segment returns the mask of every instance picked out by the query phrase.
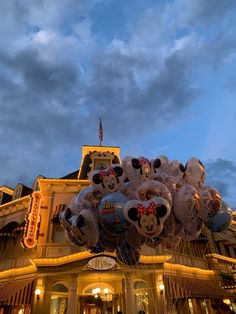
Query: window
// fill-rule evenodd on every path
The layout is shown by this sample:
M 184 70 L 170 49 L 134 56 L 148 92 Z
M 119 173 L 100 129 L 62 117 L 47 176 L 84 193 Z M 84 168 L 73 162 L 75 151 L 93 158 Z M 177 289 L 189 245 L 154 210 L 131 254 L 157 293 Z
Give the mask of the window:
M 11 254 L 12 257 L 16 257 L 22 255 L 24 253 L 24 249 L 22 245 L 21 246 L 21 242 L 23 237 L 23 230 L 14 234 L 17 236 L 14 238 L 13 239 L 13 245 L 12 249 Z
M 13 200 L 15 200 L 21 197 L 22 191 L 22 185 L 20 184 L 18 184 L 15 189 L 14 192 L 13 196 Z
M 63 314 L 67 312 L 68 294 L 68 288 L 64 285 L 60 283 L 56 283 L 52 288 L 51 305 L 50 314 Z
M 0 192 L 0 206 L 2 204 L 3 196 L 3 192 L 1 190 Z
M 53 224 L 52 241 L 52 242 L 57 243 L 61 243 L 66 242 L 65 233 L 64 229 L 59 225 Z
M 33 191 L 40 191 L 39 183 L 39 179 L 45 178 L 44 177 L 40 175 L 41 176 L 39 176 L 34 180 L 33 187 Z
M 0 254 L 1 258 L 7 258 L 11 256 L 12 249 L 13 245 L 13 239 L 10 237 L 1 237 L 1 239 L 0 244 L 1 242 L 0 249 Z
M 148 313 L 148 294 L 147 285 L 146 281 L 142 280 L 138 280 L 134 282 L 135 296 L 135 300 L 137 312 L 141 310 L 146 312 L 144 313 Z

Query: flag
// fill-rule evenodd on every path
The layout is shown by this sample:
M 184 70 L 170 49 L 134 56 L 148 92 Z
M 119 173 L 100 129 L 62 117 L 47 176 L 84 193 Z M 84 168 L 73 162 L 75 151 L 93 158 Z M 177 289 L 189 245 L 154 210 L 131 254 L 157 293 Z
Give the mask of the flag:
M 99 136 L 100 144 L 101 146 L 101 141 L 103 141 L 103 129 L 101 119 L 100 117 L 99 131 Z

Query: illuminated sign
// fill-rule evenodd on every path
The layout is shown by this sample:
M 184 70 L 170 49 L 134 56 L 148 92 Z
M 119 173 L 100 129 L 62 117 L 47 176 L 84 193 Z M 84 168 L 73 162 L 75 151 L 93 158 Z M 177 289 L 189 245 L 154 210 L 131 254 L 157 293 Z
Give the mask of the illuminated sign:
M 31 202 L 26 219 L 26 223 L 23 236 L 22 245 L 26 248 L 31 248 L 35 247 L 37 243 L 38 233 L 39 229 L 40 217 L 39 212 L 40 214 L 40 208 L 42 197 L 41 193 L 39 192 L 35 192 L 32 194 L 32 198 Z

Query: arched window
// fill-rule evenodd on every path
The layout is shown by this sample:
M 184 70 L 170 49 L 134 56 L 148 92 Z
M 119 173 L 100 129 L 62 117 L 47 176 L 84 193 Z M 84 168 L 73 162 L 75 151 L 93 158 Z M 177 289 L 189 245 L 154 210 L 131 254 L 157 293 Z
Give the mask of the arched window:
M 66 242 L 65 231 L 61 225 L 53 224 L 52 227 L 52 242 L 55 243 L 62 243 Z
M 52 288 L 51 305 L 50 314 L 56 314 L 67 313 L 68 295 L 68 290 L 67 286 L 64 283 L 58 282 L 54 284 Z
M 145 313 L 149 313 L 148 310 L 148 295 L 147 282 L 141 279 L 139 279 L 134 282 L 135 297 L 136 307 L 136 309 L 139 311 L 144 311 Z
M 54 285 L 52 289 L 53 292 L 63 292 L 68 293 L 68 289 L 64 284 L 58 283 Z
M 22 184 L 17 184 L 17 186 L 15 188 L 13 195 L 13 200 L 15 200 L 21 197 L 22 191 Z
M 3 196 L 3 192 L 1 190 L 0 192 L 0 206 L 2 204 Z
M 40 191 L 39 183 L 39 179 L 45 178 L 41 175 L 39 175 L 39 177 L 38 175 L 34 181 L 33 186 L 33 191 Z

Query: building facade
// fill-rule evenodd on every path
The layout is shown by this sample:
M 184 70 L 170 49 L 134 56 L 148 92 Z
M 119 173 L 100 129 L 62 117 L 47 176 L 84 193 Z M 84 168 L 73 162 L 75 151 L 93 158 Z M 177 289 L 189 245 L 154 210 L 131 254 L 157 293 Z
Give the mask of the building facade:
M 0 313 L 66 314 L 115 314 L 119 311 L 128 314 L 143 313 L 147 314 L 182 313 L 202 313 L 215 314 L 214 310 L 211 305 L 216 300 L 224 300 L 232 309 L 236 310 L 235 305 L 236 282 L 235 278 L 236 262 L 236 221 L 232 222 L 226 231 L 218 233 L 212 233 L 205 227 L 198 239 L 193 241 L 183 241 L 174 249 L 159 246 L 153 247 L 143 244 L 139 262 L 135 265 L 127 265 L 121 262 L 113 252 L 105 252 L 98 254 L 91 253 L 83 247 L 74 245 L 66 238 L 65 233 L 59 222 L 59 214 L 77 193 L 83 188 L 89 186 L 88 173 L 95 169 L 104 169 L 114 164 L 120 163 L 120 151 L 119 147 L 93 146 L 82 146 L 82 162 L 79 170 L 58 179 L 37 176 L 31 189 L 19 183 L 14 189 L 4 186 L 0 187 Z

